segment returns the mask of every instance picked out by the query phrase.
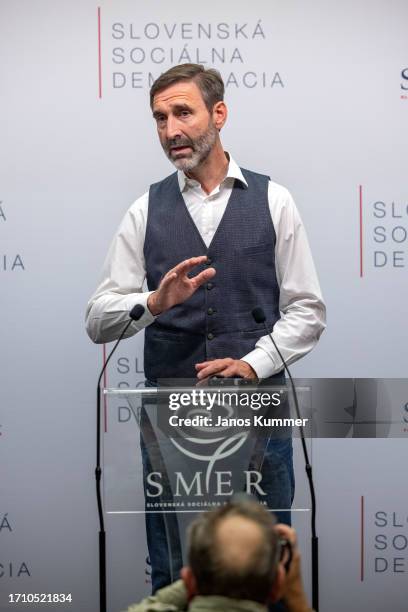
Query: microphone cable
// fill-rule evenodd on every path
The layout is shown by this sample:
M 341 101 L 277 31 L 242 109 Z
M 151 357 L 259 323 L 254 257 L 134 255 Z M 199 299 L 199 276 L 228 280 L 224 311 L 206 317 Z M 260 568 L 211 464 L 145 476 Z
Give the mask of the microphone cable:
M 318 546 L 318 539 L 316 531 L 316 502 L 315 491 L 312 472 L 312 467 L 310 463 L 304 435 L 303 426 L 299 426 L 301 441 L 305 463 L 305 469 L 308 480 L 311 498 L 312 515 L 311 520 L 312 542 L 312 604 L 315 611 L 318 612 L 319 606 Z M 270 332 L 266 323 L 266 317 L 262 307 L 257 307 L 252 310 L 252 316 L 256 323 L 264 325 L 265 329 L 275 348 L 289 377 L 293 394 L 296 414 L 297 418 L 301 421 L 301 418 L 296 390 L 289 368 L 286 363 Z

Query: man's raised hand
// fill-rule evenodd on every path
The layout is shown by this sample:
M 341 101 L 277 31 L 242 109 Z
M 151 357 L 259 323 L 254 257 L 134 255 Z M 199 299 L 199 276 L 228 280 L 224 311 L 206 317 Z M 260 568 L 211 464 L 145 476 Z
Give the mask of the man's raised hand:
M 194 267 L 207 261 L 207 256 L 198 256 L 183 261 L 167 272 L 161 281 L 157 290 L 148 297 L 147 305 L 151 313 L 155 316 L 169 309 L 175 305 L 182 303 L 191 297 L 200 286 L 215 276 L 216 270 L 210 267 L 190 279 L 187 275 Z

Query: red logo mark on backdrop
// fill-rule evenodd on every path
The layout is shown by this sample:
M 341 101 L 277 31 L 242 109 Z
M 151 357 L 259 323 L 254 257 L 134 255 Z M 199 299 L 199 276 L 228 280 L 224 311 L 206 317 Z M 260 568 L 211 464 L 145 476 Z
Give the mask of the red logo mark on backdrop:
M 98 76 L 99 94 L 99 98 L 102 99 L 102 70 L 101 47 L 101 9 L 102 8 L 98 7 L 97 16 L 98 41 Z
M 364 503 L 364 496 L 361 496 L 360 507 L 360 578 L 361 582 L 364 581 L 364 569 L 365 571 L 364 562 L 364 550 L 365 526 Z
M 360 277 L 363 277 L 363 204 L 362 187 L 360 184 L 359 189 L 359 248 L 360 254 Z

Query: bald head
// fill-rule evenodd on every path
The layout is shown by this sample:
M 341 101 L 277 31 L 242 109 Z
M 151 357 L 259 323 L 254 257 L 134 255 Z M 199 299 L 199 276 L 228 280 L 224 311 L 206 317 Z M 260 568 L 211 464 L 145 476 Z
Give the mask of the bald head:
M 268 598 L 273 584 L 278 563 L 277 552 L 277 536 L 274 528 L 275 522 L 273 516 L 255 501 L 246 500 L 227 504 L 214 511 L 203 514 L 191 525 L 189 535 L 189 564 L 195 579 L 198 593 L 205 595 L 219 595 L 239 599 L 247 599 L 264 603 Z
M 251 519 L 237 515 L 227 517 L 220 521 L 215 530 L 215 552 L 222 566 L 236 572 L 243 572 L 257 562 L 260 552 L 263 547 L 263 532 L 259 525 Z

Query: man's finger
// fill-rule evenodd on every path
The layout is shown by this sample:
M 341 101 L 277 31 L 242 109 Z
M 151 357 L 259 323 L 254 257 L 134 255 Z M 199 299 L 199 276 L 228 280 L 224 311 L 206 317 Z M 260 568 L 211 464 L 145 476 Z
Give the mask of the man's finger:
M 213 375 L 218 374 L 219 370 L 215 368 L 212 366 L 213 367 L 208 367 L 202 370 L 197 374 L 197 378 L 201 380 L 205 378 L 207 378 Z
M 193 257 L 183 261 L 176 265 L 172 270 L 172 272 L 176 272 L 182 274 L 187 272 L 196 266 L 207 261 L 207 256 L 203 256 Z
M 195 364 L 195 369 L 197 370 L 201 370 L 205 367 L 209 365 L 211 362 L 209 361 L 205 361 L 207 362 L 203 362 Z
M 213 360 L 199 363 L 195 364 L 195 369 L 198 371 L 202 370 L 202 369 L 211 365 L 219 364 L 220 367 L 225 367 L 226 365 L 223 360 L 219 359 L 215 359 L 217 360 Z
M 196 289 L 206 282 L 210 279 L 214 277 L 217 271 L 213 268 L 207 268 L 209 269 L 203 271 L 197 275 L 191 278 L 190 280 L 195 289 Z
M 231 378 L 237 375 L 239 375 L 238 367 L 234 364 L 230 366 L 229 366 L 221 371 L 220 370 L 219 375 L 224 377 L 227 378 Z
M 291 543 L 293 547 L 296 546 L 297 541 L 296 534 L 295 530 L 287 525 L 285 524 L 278 524 L 275 526 L 275 530 L 279 533 L 279 535 L 285 538 Z
M 218 373 L 225 369 L 225 363 L 222 363 L 221 360 L 216 360 L 212 362 L 211 362 L 205 367 L 198 372 L 197 377 L 200 379 L 202 379 Z
M 178 276 L 176 272 L 172 271 L 170 272 L 168 272 L 162 279 L 160 284 L 160 288 L 166 287 L 167 286 Z

